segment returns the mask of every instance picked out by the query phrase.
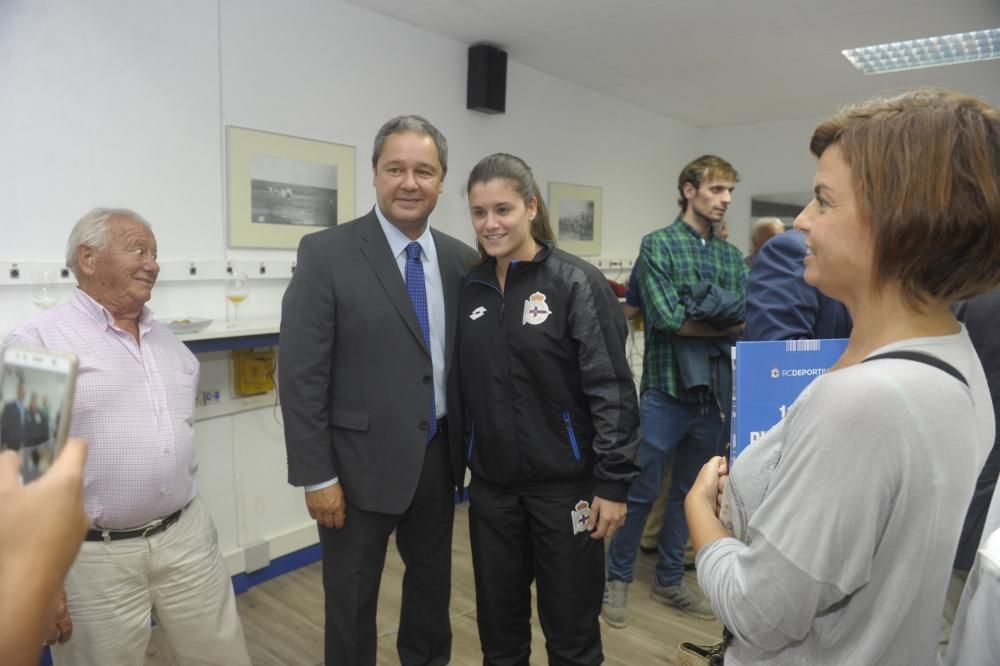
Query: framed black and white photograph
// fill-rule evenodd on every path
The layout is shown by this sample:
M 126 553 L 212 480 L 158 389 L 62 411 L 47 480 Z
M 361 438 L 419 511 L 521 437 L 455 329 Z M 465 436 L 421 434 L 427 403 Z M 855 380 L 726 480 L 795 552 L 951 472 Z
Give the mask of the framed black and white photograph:
M 550 182 L 548 190 L 550 219 L 559 247 L 573 254 L 584 256 L 599 256 L 601 251 L 602 191 L 599 187 Z
M 354 173 L 355 147 L 230 126 L 227 132 L 229 199 L 229 246 L 277 249 L 295 249 L 303 235 L 353 219 L 355 182 Z

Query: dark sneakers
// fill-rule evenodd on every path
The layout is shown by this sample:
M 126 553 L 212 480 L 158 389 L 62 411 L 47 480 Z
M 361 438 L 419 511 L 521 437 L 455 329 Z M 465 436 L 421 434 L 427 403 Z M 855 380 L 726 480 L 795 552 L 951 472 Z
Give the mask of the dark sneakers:
M 700 590 L 683 579 L 680 586 L 663 586 L 654 581 L 651 591 L 652 598 L 666 605 L 671 606 L 697 619 L 710 620 L 715 618 L 711 606 Z

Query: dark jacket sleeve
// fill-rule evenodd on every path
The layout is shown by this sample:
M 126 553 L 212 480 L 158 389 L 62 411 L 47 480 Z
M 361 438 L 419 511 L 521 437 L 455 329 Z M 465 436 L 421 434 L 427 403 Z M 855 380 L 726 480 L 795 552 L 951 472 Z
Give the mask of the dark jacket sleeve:
M 595 496 L 614 501 L 626 501 L 630 483 L 639 473 L 637 458 L 639 440 L 638 417 L 638 404 L 634 382 L 625 351 L 627 327 L 621 307 L 603 276 L 588 274 L 587 279 L 576 284 L 571 291 L 570 333 L 579 346 L 579 367 L 582 389 L 589 403 L 594 432 L 592 447 L 596 458 L 594 473 L 596 484 Z
M 337 475 L 331 436 L 330 410 L 331 370 L 335 337 L 335 297 L 329 259 L 325 257 L 315 234 L 302 237 L 297 255 L 296 269 L 283 298 L 279 343 L 278 385 L 285 432 L 289 484 L 303 486 L 329 481 Z
M 965 324 L 969 336 L 981 362 L 992 398 L 996 423 L 994 444 L 978 477 L 961 532 L 954 567 L 966 571 L 971 569 L 982 539 L 986 519 L 1000 474 L 1000 339 L 995 332 L 1000 321 L 1000 286 L 990 292 L 968 300 L 958 302 L 952 305 L 956 318 Z
M 807 339 L 816 337 L 814 333 L 819 304 L 817 290 L 804 282 L 803 277 L 804 270 L 803 261 L 806 251 L 804 240 L 800 231 L 790 231 L 773 237 L 765 244 L 757 256 L 750 271 L 746 297 L 747 313 L 745 339 L 751 341 L 797 339 Z

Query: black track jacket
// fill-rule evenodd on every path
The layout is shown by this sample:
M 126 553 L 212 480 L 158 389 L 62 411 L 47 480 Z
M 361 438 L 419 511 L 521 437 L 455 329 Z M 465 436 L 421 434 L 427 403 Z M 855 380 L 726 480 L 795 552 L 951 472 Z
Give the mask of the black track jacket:
M 595 495 L 613 501 L 626 501 L 630 481 L 638 475 L 638 404 L 632 374 L 625 355 L 627 328 L 621 307 L 603 275 L 589 263 L 545 243 L 533 261 L 511 263 L 502 293 L 498 285 L 495 260 L 489 258 L 466 277 L 460 294 L 458 336 L 461 387 L 464 400 L 466 460 L 474 474 L 496 484 L 513 485 L 538 494 L 593 487 Z

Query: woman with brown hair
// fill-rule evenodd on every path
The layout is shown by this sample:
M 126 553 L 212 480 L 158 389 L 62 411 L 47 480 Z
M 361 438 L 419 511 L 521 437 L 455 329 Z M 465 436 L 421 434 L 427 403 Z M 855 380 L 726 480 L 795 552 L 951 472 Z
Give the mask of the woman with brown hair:
M 724 458 L 714 458 L 705 465 L 685 502 L 701 585 L 719 618 L 733 634 L 725 656 L 727 664 L 935 664 L 945 592 L 964 515 L 978 474 L 994 439 L 994 414 L 983 371 L 966 331 L 949 310 L 949 303 L 985 292 L 1000 282 L 1000 111 L 981 100 L 952 92 L 921 91 L 851 107 L 818 126 L 809 147 L 818 160 L 813 199 L 794 223 L 806 235 L 805 281 L 846 305 L 855 323 L 847 349 L 831 371 L 815 380 L 793 404 L 784 420 L 743 452 L 729 475 Z
M 624 523 L 628 487 L 637 474 L 638 410 L 635 388 L 625 353 L 626 326 L 623 313 L 603 274 L 586 262 L 555 247 L 545 207 L 529 167 L 518 157 L 500 152 L 482 159 L 469 175 L 468 192 L 472 222 L 483 261 L 466 277 L 459 298 L 458 352 L 466 425 L 466 459 L 471 472 L 469 521 L 478 611 L 477 619 L 484 664 L 528 664 L 531 644 L 531 586 L 534 581 L 549 664 L 597 665 L 604 662 L 599 623 L 604 579 L 604 540 Z

